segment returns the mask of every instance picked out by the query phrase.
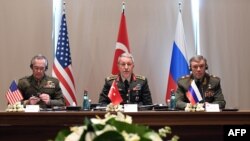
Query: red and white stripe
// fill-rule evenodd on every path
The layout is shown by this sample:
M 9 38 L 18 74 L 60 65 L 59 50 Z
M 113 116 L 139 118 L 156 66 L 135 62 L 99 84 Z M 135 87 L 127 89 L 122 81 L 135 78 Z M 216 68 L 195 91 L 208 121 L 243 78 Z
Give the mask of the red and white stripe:
M 52 71 L 52 76 L 57 77 L 60 82 L 60 86 L 62 90 L 62 92 L 64 96 L 66 101 L 66 105 L 70 105 L 74 102 L 75 103 L 77 103 L 75 95 L 76 94 L 75 87 L 74 78 L 72 72 L 72 66 L 70 65 L 66 68 L 65 69 L 61 66 L 56 58 L 55 58 Z
M 23 97 L 20 91 L 19 90 L 13 91 L 13 92 L 9 89 L 6 94 L 6 97 L 9 103 L 11 104 L 15 104 L 17 102 L 22 100 L 23 98 Z

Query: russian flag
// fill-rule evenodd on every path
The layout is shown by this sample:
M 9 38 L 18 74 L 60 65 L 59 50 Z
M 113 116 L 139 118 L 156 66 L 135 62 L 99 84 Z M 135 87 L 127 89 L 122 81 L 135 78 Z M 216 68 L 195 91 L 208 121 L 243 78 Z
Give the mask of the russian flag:
M 201 101 L 202 99 L 202 97 L 198 88 L 197 85 L 196 86 L 194 79 L 189 87 L 188 92 L 186 94 L 187 97 L 192 105 L 193 105 Z
M 173 44 L 172 56 L 171 59 L 170 70 L 168 80 L 168 82 L 166 96 L 165 100 L 167 101 L 170 97 L 171 89 L 172 89 L 176 90 L 177 86 L 177 82 L 180 77 L 187 75 L 190 73 L 188 66 L 188 64 L 186 52 L 186 44 L 184 31 L 182 19 L 181 11 L 179 11 L 176 29 L 175 40 Z

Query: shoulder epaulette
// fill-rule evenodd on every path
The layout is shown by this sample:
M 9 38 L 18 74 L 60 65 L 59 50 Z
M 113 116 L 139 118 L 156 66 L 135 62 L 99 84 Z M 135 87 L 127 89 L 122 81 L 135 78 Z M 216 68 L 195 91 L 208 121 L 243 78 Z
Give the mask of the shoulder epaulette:
M 106 78 L 109 82 L 109 80 L 113 80 L 117 78 L 119 76 L 117 75 L 112 75 Z
M 210 73 L 210 77 L 211 77 L 215 78 L 220 79 L 218 76 L 212 75 Z
M 144 76 L 140 75 L 136 75 L 137 80 L 138 79 L 145 80 L 147 78 Z

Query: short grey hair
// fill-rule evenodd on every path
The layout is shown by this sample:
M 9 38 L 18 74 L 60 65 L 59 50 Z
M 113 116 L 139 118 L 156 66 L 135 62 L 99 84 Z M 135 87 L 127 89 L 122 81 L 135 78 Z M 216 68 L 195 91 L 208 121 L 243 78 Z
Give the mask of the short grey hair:
M 131 59 L 134 64 L 134 58 L 131 53 L 125 52 L 126 53 L 122 53 L 118 58 L 118 64 L 120 62 L 120 58 L 124 57 L 128 58 L 132 58 Z
M 45 60 L 45 70 L 49 69 L 48 68 L 48 62 L 47 58 L 43 55 L 42 54 L 38 54 L 33 57 L 32 58 L 30 64 L 30 68 L 33 68 L 33 63 L 34 65 L 35 60 Z
M 193 56 L 189 61 L 189 65 L 191 66 L 191 63 L 195 61 L 197 61 L 204 60 L 206 68 L 207 66 L 207 59 L 201 55 L 195 55 L 197 56 Z

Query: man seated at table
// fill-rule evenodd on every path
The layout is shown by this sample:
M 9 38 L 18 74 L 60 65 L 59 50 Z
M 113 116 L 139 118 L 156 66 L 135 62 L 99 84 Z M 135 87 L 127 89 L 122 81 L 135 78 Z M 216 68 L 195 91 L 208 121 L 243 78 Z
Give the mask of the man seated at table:
M 118 60 L 118 64 L 119 74 L 110 76 L 105 79 L 105 83 L 101 93 L 100 92 L 99 99 L 99 103 L 102 105 L 106 105 L 110 103 L 111 102 L 108 96 L 109 91 L 114 80 L 115 81 L 116 81 L 120 93 L 123 100 L 124 101 L 120 104 L 126 104 L 131 103 L 141 105 L 152 105 L 152 101 L 151 94 L 148 84 L 147 78 L 144 76 L 139 75 L 135 75 L 133 72 L 134 66 L 134 59 L 132 55 L 128 53 L 124 53 L 119 56 Z
M 62 94 L 61 88 L 60 88 L 58 79 L 46 75 L 45 72 L 48 68 L 48 61 L 44 55 L 38 54 L 31 59 L 31 62 L 30 67 L 32 71 L 32 75 L 21 78 L 18 82 L 18 87 L 24 98 L 24 100 L 22 101 L 24 105 L 40 105 L 41 108 L 50 108 L 54 106 L 65 106 L 65 103 L 64 98 Z
M 210 74 L 206 73 L 207 68 L 208 70 L 207 60 L 203 56 L 199 55 L 192 57 L 189 62 L 190 66 L 189 68 L 192 72 L 190 75 L 184 76 L 178 80 L 178 86 L 176 92 L 176 107 L 179 109 L 183 109 L 186 107 L 187 103 L 190 103 L 186 93 L 187 93 L 190 86 L 193 80 L 194 80 L 195 83 L 200 93 L 203 100 L 200 102 L 204 102 L 210 103 L 219 104 L 219 108 L 225 108 L 226 102 L 223 95 L 220 83 L 220 78 Z

